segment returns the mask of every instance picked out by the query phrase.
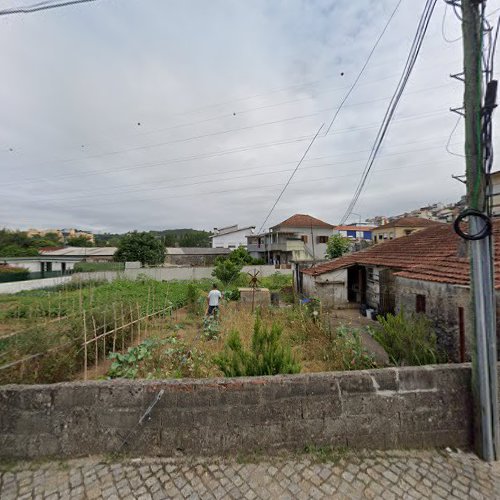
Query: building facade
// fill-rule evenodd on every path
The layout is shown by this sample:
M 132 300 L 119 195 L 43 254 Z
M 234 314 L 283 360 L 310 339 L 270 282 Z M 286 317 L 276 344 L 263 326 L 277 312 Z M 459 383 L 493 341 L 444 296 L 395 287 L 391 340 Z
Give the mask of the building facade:
M 248 243 L 247 249 L 254 258 L 260 258 L 269 264 L 284 265 L 290 265 L 292 261 L 311 261 L 324 259 L 326 252 L 328 239 L 333 233 L 334 226 L 309 215 L 301 214 L 297 214 L 270 228 L 268 232 L 247 237 Z
M 247 237 L 253 235 L 255 230 L 255 226 L 250 226 L 239 228 L 238 225 L 234 225 L 222 228 L 214 228 L 214 234 L 210 237 L 212 241 L 212 248 L 224 248 L 235 249 L 241 246 L 247 248 Z

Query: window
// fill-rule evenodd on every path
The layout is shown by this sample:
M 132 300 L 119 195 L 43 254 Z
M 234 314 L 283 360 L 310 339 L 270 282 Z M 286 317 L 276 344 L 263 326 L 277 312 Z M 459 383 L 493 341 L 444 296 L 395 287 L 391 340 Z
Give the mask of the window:
M 405 230 L 404 231 L 405 235 L 409 235 L 414 231 L 412 230 L 407 229 Z
M 304 243 L 307 243 L 308 241 L 308 237 L 307 235 L 303 235 L 302 234 L 301 239 Z
M 426 311 L 426 299 L 425 295 L 417 294 L 416 297 L 416 308 L 415 306 L 416 313 L 425 313 Z
M 321 244 L 322 243 L 327 243 L 328 241 L 328 236 L 317 236 L 317 240 L 316 238 L 317 243 Z

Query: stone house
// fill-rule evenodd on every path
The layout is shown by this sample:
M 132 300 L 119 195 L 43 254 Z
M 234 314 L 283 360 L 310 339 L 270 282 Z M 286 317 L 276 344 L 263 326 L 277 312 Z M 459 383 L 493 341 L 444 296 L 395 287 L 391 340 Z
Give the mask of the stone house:
M 264 259 L 267 263 L 276 265 L 289 264 L 293 261 L 311 261 L 324 259 L 326 252 L 328 238 L 333 234 L 333 225 L 306 214 L 296 214 L 270 228 L 268 232 L 247 237 L 248 241 L 247 249 L 253 257 Z
M 452 361 L 466 361 L 470 359 L 469 332 L 469 266 L 465 242 L 456 235 L 451 224 L 438 223 L 411 234 L 301 271 L 300 279 L 295 279 L 295 285 L 299 293 L 320 298 L 324 306 L 333 308 L 362 307 L 373 309 L 378 315 L 402 310 L 426 314 L 433 322 L 439 343 L 447 352 Z M 500 262 L 500 221 L 494 221 L 495 261 Z M 500 264 L 496 264 L 497 314 L 500 314 Z

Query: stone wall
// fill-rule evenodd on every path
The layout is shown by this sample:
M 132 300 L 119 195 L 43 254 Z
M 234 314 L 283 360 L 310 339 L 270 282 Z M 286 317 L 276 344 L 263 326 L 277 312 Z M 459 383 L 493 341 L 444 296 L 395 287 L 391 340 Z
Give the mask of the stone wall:
M 467 334 L 470 330 L 469 323 L 469 287 L 422 281 L 396 277 L 396 310 L 398 311 L 403 307 L 406 312 L 415 312 L 417 294 L 425 296 L 426 314 L 433 322 L 437 336 L 439 345 L 447 352 L 452 361 L 459 361 L 459 315 L 458 308 L 462 307 L 464 311 L 465 335 L 465 348 L 466 360 L 470 360 L 470 340 Z
M 6 459 L 50 456 L 67 457 L 116 452 L 128 452 L 134 455 L 153 455 L 170 456 L 177 453 L 198 454 L 244 453 L 261 450 L 271 451 L 277 449 L 300 450 L 309 445 L 375 449 L 440 447 L 444 446 L 468 448 L 472 441 L 470 365 L 443 365 L 411 368 L 392 368 L 368 371 L 303 374 L 286 376 L 224 379 L 145 381 L 95 381 L 33 386 L 0 386 L 0 457 Z M 137 424 L 160 392 L 165 392 L 141 426 Z

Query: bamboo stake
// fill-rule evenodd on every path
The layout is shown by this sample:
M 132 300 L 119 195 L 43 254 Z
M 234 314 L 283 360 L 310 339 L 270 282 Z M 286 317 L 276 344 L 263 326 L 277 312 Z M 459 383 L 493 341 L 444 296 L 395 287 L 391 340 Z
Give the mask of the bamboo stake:
M 83 315 L 84 336 L 84 380 L 87 380 L 87 334 L 86 317 L 86 313 L 84 310 Z
M 113 309 L 114 325 L 113 344 L 113 352 L 115 352 L 116 348 L 116 341 L 117 323 L 116 309 L 116 305 L 117 304 L 113 303 Z
M 105 360 L 106 356 L 106 335 L 103 335 L 103 360 Z M 103 334 L 107 333 L 106 332 L 106 311 L 107 313 L 106 309 L 104 312 L 103 329 Z
M 95 370 L 97 374 L 98 362 L 98 350 L 97 333 L 96 324 L 94 316 L 92 314 L 92 320 L 94 332 L 95 355 Z
M 121 321 L 122 327 L 125 323 L 124 318 L 124 309 L 123 302 L 121 302 Z M 124 340 L 125 332 L 122 328 L 121 338 L 122 342 L 121 341 L 122 346 L 121 350 L 124 351 Z
M 141 341 L 141 328 L 140 309 L 139 304 L 137 301 L 136 306 L 137 310 L 138 326 L 138 338 L 139 344 Z
M 131 329 L 130 327 L 131 342 L 132 346 L 134 343 L 134 331 L 133 324 L 134 320 L 133 315 L 133 309 L 131 304 L 129 305 L 130 313 L 130 317 Z
M 59 321 L 61 317 L 61 291 L 59 291 L 59 299 L 58 316 Z

